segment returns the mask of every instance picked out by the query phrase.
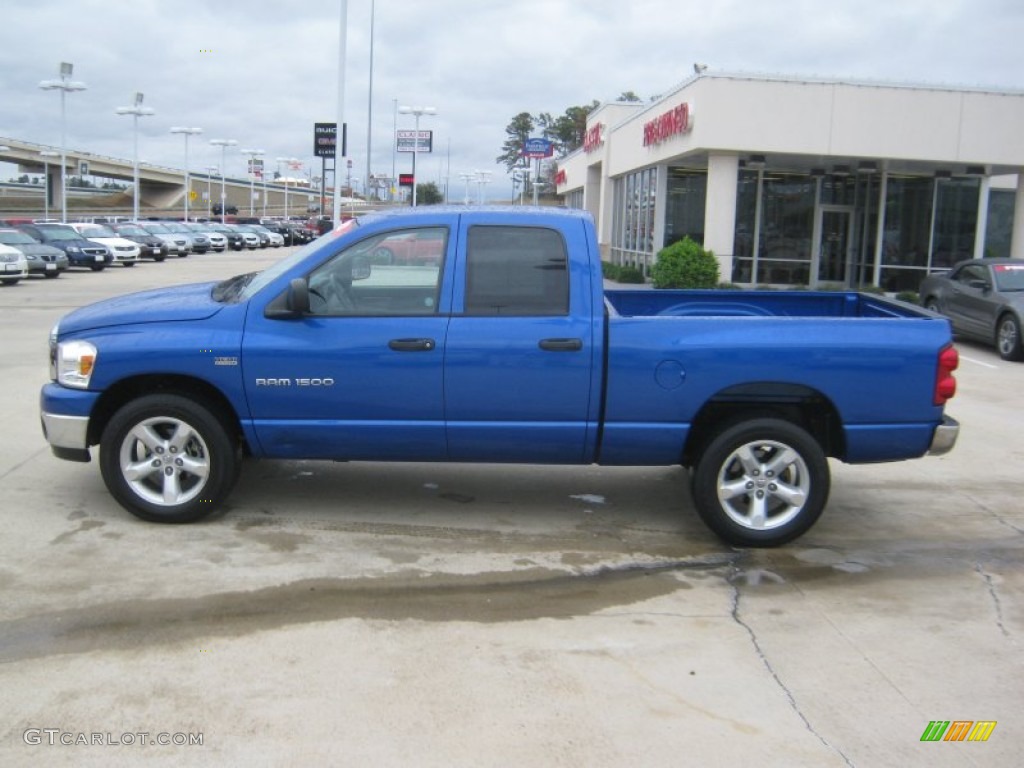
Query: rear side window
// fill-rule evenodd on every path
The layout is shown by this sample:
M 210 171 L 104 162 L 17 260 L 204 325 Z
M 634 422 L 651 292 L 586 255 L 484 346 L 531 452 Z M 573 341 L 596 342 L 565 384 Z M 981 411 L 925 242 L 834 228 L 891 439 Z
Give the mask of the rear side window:
M 569 308 L 568 270 L 566 247 L 562 236 L 555 230 L 536 227 L 496 226 L 474 226 L 468 230 L 465 314 L 479 316 L 510 315 L 567 315 Z

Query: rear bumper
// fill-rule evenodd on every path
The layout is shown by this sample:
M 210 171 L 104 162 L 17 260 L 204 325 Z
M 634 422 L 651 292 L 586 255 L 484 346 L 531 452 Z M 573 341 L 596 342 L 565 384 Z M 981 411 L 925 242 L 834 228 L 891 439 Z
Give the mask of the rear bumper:
M 954 447 L 958 437 L 959 429 L 959 423 L 954 419 L 948 416 L 944 416 L 943 421 L 935 430 L 927 455 L 942 455 L 949 452 Z

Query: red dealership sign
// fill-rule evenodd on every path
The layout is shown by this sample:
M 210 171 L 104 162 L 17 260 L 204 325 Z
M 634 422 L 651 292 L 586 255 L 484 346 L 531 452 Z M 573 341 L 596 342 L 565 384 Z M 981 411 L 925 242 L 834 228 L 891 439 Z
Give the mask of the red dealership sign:
M 584 138 L 583 147 L 585 152 L 589 153 L 599 148 L 604 142 L 604 125 L 601 123 L 597 123 L 587 130 Z
M 648 122 L 644 126 L 643 146 L 648 146 L 657 144 L 673 136 L 689 132 L 692 127 L 692 122 L 689 103 L 684 103 Z
M 556 186 L 560 186 L 567 183 L 567 173 L 565 169 L 559 169 L 556 174 L 554 179 Z

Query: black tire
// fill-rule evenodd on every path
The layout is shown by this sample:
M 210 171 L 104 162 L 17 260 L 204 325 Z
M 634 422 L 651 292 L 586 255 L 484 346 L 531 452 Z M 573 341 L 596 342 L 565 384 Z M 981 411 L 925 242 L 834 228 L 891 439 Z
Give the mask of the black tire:
M 1024 347 L 1022 343 L 1020 322 L 1011 314 L 1005 314 L 999 320 L 996 327 L 996 336 L 995 341 L 997 349 L 1002 359 L 1009 361 L 1019 361 L 1024 359 Z
M 157 256 L 153 257 L 154 262 L 159 263 L 163 262 L 164 261 L 166 257 L 164 256 Z
M 101 472 L 106 486 L 116 501 L 137 517 L 148 521 L 166 523 L 185 523 L 197 521 L 217 510 L 227 497 L 239 475 L 241 460 L 240 448 L 220 418 L 204 404 L 179 395 L 166 394 L 145 396 L 129 402 L 114 414 L 103 433 L 99 450 Z M 136 435 L 148 433 L 148 443 Z M 127 469 L 136 468 L 135 476 L 128 476 Z
M 924 307 L 929 310 L 938 314 L 941 314 L 938 304 L 937 300 L 933 297 L 929 297 L 924 303 Z
M 692 487 L 694 500 L 698 513 L 707 526 L 726 542 L 739 546 L 772 547 L 787 543 L 805 533 L 820 517 L 828 497 L 830 486 L 830 473 L 827 459 L 820 445 L 807 431 L 789 421 L 770 417 L 758 417 L 727 426 L 708 442 L 694 469 Z
M 129 267 L 133 267 L 135 266 L 135 262 L 123 262 L 122 265 L 127 268 Z
M 14 286 L 19 282 L 21 278 L 5 278 L 0 281 L 3 285 L 8 286 Z
M 50 279 L 54 279 L 60 277 L 60 271 L 52 272 L 49 271 L 45 273 L 45 278 Z
M 95 272 L 102 272 L 105 268 L 106 265 L 95 264 L 90 266 L 90 269 Z

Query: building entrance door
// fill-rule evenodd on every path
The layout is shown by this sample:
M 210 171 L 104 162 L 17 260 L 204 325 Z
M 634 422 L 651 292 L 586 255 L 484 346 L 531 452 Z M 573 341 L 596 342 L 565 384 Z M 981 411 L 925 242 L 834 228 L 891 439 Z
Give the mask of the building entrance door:
M 818 211 L 817 229 L 818 233 L 812 258 L 812 266 L 813 284 L 828 283 L 848 284 L 852 253 L 854 208 L 844 206 L 821 206 Z

